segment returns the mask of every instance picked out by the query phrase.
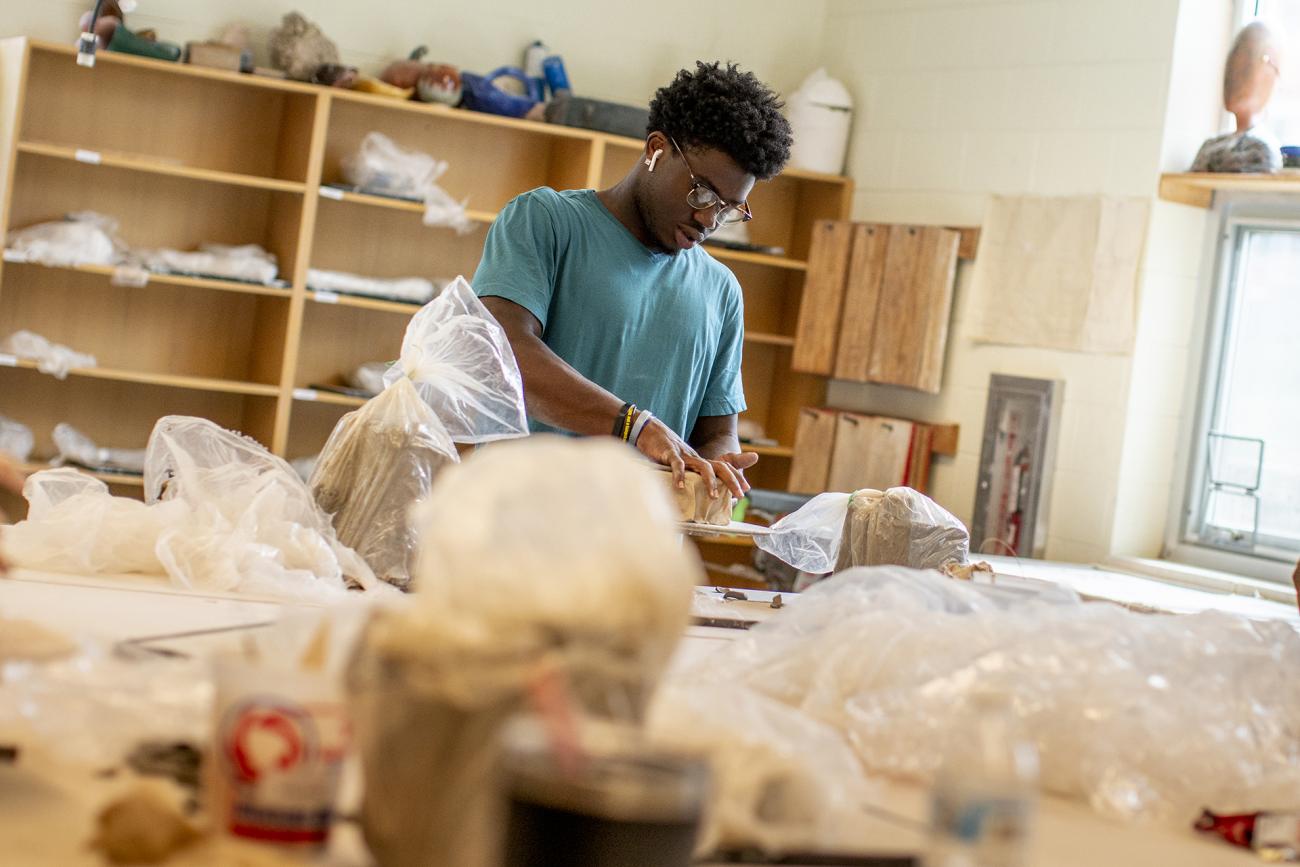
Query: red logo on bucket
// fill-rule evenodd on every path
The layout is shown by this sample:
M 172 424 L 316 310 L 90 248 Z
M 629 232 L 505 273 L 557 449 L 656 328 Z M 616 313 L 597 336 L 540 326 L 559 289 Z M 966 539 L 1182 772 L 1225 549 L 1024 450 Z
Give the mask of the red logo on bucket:
M 269 772 L 285 773 L 307 759 L 314 746 L 314 725 L 302 708 L 254 700 L 240 705 L 227 714 L 222 727 L 222 739 L 225 755 L 236 775 L 245 782 L 254 783 Z

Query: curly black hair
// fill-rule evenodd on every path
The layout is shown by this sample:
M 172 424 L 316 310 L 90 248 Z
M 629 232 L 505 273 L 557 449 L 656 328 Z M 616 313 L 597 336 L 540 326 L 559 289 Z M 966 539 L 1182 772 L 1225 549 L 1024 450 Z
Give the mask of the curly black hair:
M 659 89 L 651 103 L 647 133 L 661 131 L 670 136 L 682 147 L 704 147 L 718 149 L 730 156 L 747 172 L 761 180 L 771 178 L 780 172 L 788 159 L 793 139 L 789 124 L 781 112 L 783 104 L 776 94 L 749 72 L 743 72 L 734 64 L 696 62 L 696 71 L 680 70 L 671 84 Z

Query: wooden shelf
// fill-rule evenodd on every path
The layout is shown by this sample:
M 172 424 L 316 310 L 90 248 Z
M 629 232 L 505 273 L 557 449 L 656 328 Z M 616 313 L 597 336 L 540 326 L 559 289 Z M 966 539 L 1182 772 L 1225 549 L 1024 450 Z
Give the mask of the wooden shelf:
M 146 272 L 149 280 L 144 288 L 157 285 L 215 290 L 235 293 L 287 298 L 292 297 L 292 291 L 288 288 L 208 278 L 200 278 L 151 272 Z M 53 266 L 35 262 L 25 262 L 6 258 L 5 263 L 10 266 L 39 268 L 100 276 L 112 278 L 119 269 L 113 266 L 87 265 L 65 266 Z
M 425 211 L 425 204 L 392 197 L 345 191 L 329 186 L 321 186 L 320 191 L 321 197 L 328 200 L 340 201 L 369 206 L 414 213 L 422 216 Z M 469 219 L 477 223 L 489 224 L 496 219 L 497 212 L 488 211 L 466 210 Z
M 159 175 L 259 189 L 300 194 L 305 191 L 305 183 L 190 167 L 134 155 L 107 153 L 61 145 L 32 142 L 20 142 L 17 146 L 18 152 L 95 165 L 100 165 Z
M 77 465 L 65 465 L 61 468 L 69 468 L 94 477 L 108 484 L 112 484 L 128 486 L 143 487 L 144 481 L 143 476 L 139 475 L 91 470 Z M 31 474 L 42 471 L 57 468 L 48 464 L 36 463 L 24 463 L 19 465 L 21 471 L 26 474 Z
M 712 245 L 706 242 L 704 246 L 709 253 L 719 260 L 752 264 L 801 271 L 806 271 L 808 266 L 806 261 L 779 256 L 739 250 Z
M 1241 173 L 1168 173 L 1161 176 L 1158 195 L 1165 200 L 1207 209 L 1213 204 L 1215 192 L 1272 193 L 1300 193 L 1300 173 L 1281 172 L 1273 174 Z
M 730 547 L 749 548 L 754 546 L 753 537 L 747 536 L 691 536 L 692 540 L 698 544 L 707 545 L 716 545 Z
M 336 305 L 348 307 L 394 313 L 409 316 L 421 309 L 423 305 L 418 303 L 397 302 L 383 299 L 371 298 L 341 294 L 330 291 L 309 291 L 307 297 L 315 303 Z
M 795 343 L 795 337 L 788 335 L 784 335 L 756 332 L 746 332 L 744 338 L 746 342 L 776 346 L 793 347 Z
M 789 458 L 793 456 L 794 452 L 793 447 L 780 445 L 774 446 L 757 445 L 741 442 L 741 448 L 742 452 L 750 452 L 763 456 L 783 458 Z
M 279 390 L 277 386 L 267 384 L 170 374 L 149 373 L 109 368 L 74 368 L 69 371 L 70 376 L 158 386 L 233 394 L 273 397 L 278 396 Z M 2 356 L 0 360 L 0 365 L 38 371 L 38 362 L 30 359 Z

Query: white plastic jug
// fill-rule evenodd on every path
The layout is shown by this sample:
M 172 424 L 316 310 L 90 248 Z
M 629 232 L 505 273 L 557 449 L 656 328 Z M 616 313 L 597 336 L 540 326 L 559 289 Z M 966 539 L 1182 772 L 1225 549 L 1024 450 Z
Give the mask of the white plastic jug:
M 844 166 L 852 115 L 852 98 L 844 84 L 830 77 L 824 68 L 819 68 L 806 78 L 798 90 L 789 98 L 787 111 L 794 138 L 790 161 L 790 167 L 839 175 Z

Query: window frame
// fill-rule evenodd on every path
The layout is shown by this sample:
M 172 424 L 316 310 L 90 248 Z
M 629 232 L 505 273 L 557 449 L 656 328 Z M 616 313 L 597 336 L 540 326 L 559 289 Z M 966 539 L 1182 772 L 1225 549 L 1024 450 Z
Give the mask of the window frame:
M 1198 299 L 1194 345 L 1201 348 L 1198 373 L 1189 387 L 1190 419 L 1178 446 L 1176 485 L 1171 499 L 1164 558 L 1193 566 L 1233 573 L 1289 585 L 1300 550 L 1258 544 L 1251 552 L 1212 545 L 1199 537 L 1201 496 L 1206 473 L 1207 436 L 1218 399 L 1234 277 L 1240 253 L 1240 231 L 1252 227 L 1280 229 L 1300 233 L 1300 202 L 1290 197 L 1217 194 L 1207 227 L 1207 240 Z

